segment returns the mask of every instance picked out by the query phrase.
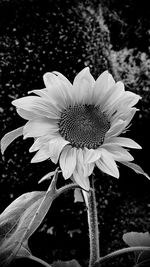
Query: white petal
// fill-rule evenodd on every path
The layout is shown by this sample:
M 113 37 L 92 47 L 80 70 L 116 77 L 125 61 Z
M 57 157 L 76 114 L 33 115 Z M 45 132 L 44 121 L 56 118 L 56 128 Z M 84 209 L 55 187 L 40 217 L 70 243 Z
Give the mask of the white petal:
M 82 190 L 84 200 L 87 208 L 89 207 L 88 200 L 88 194 L 90 193 L 84 190 Z
M 133 140 L 129 138 L 123 137 L 111 137 L 107 139 L 106 140 L 107 144 L 116 145 L 127 147 L 137 149 L 141 149 L 142 147 Z
M 81 173 L 80 175 L 76 169 L 75 170 L 73 174 L 74 179 L 79 186 L 87 191 L 89 191 L 90 187 L 89 181 L 89 177 L 87 176 L 88 177 L 82 176 L 81 177 Z
M 55 119 L 59 119 L 59 115 L 57 107 L 51 102 L 49 100 L 45 100 L 40 97 L 34 96 L 26 96 L 12 101 L 12 104 L 18 108 L 20 108 L 34 113 L 39 115 L 40 116 L 45 116 L 49 118 Z
M 85 164 L 94 162 L 98 160 L 100 158 L 101 154 L 100 150 L 96 149 L 90 149 L 84 148 L 85 153 L 84 154 L 84 160 Z
M 46 88 L 42 89 L 36 89 L 28 92 L 28 94 L 34 93 L 35 94 L 41 97 L 41 100 L 43 100 L 47 102 L 48 102 L 49 106 L 49 107 L 53 108 L 51 107 L 55 107 L 55 109 L 56 109 L 58 113 L 60 113 L 62 108 L 59 104 L 59 103 L 56 102 L 56 99 L 53 98 L 53 95 L 51 91 Z
M 35 138 L 35 140 L 32 146 L 30 147 L 29 152 L 34 152 L 40 149 L 41 145 L 40 141 L 39 143 L 39 138 Z
M 124 130 L 126 126 L 126 122 L 120 119 L 119 120 L 112 124 L 112 125 L 108 131 L 107 130 L 105 137 L 107 141 L 108 136 L 109 137 L 116 136 L 123 132 L 123 130 Z
M 113 158 L 112 159 L 112 155 L 106 150 L 104 149 L 100 149 L 102 150 L 102 155 L 100 159 L 96 162 L 97 167 L 103 171 L 103 172 L 108 174 L 114 177 L 119 178 L 119 171 L 115 162 Z
M 122 115 L 122 118 L 125 118 L 126 122 L 126 127 L 127 127 L 133 118 L 135 114 L 138 110 L 137 108 L 132 108 L 132 109 L 128 111 L 124 117 Z
M 31 137 L 37 137 L 45 135 L 49 134 L 47 133 L 53 134 L 57 132 L 58 131 L 58 127 L 56 123 L 55 124 L 53 120 L 46 118 L 39 118 L 37 119 L 31 120 L 26 123 L 24 127 L 23 132 L 24 138 Z
M 126 121 L 126 126 L 130 123 L 135 114 L 138 110 L 137 108 L 133 108 L 123 107 L 123 108 L 116 110 L 112 116 L 110 116 L 110 122 L 111 120 L 114 124 L 115 123 L 120 119 L 124 121 Z
M 93 77 L 90 72 L 89 68 L 87 67 L 82 70 L 82 71 L 78 73 L 74 80 L 73 84 L 74 94 L 75 99 L 77 103 L 91 103 L 93 96 L 93 87 L 95 83 L 95 81 Z
M 17 138 L 23 134 L 23 127 L 20 127 L 16 129 L 4 135 L 4 136 L 1 140 L 1 150 L 2 154 L 3 154 L 8 146 Z
M 138 165 L 134 163 L 128 162 L 121 162 L 122 164 L 134 170 L 136 173 L 144 175 L 146 178 L 150 179 L 149 175 L 143 171 L 143 169 Z
M 72 88 L 72 84 L 70 82 L 64 75 L 57 71 L 53 71 L 54 74 L 58 76 L 60 80 L 64 82 L 66 85 L 67 83 L 68 89 L 69 87 Z
M 72 147 L 68 145 L 68 146 L 65 147 L 62 152 L 60 156 L 60 167 L 61 167 L 64 178 L 66 179 L 71 178 L 69 177 L 73 174 L 76 164 L 76 148 L 72 148 Z
M 118 102 L 120 98 L 124 93 L 125 92 L 124 88 L 124 84 L 120 81 L 116 83 L 108 92 L 105 96 L 104 101 L 103 99 L 103 104 L 101 106 L 102 110 L 105 112 L 107 111 L 108 114 L 112 113 Z
M 74 190 L 74 203 L 79 202 L 83 202 L 84 200 L 83 195 L 81 189 L 77 188 Z
M 86 176 L 90 176 L 93 172 L 94 166 L 95 168 L 95 163 L 90 163 L 88 164 L 87 164 L 85 169 L 84 172 L 85 177 Z
M 43 89 L 36 89 L 29 91 L 28 90 L 28 94 L 34 93 L 35 94 L 45 99 L 48 99 L 49 97 L 50 101 L 53 101 L 50 95 L 48 90 L 45 88 Z
M 141 98 L 142 97 L 132 92 L 128 91 L 127 90 L 120 100 L 119 107 L 119 108 L 124 107 L 129 107 L 127 108 L 132 107 L 141 99 Z
M 95 105 L 101 105 L 99 104 L 103 103 L 103 99 L 104 99 L 107 93 L 110 89 L 110 87 L 111 89 L 113 85 L 114 87 L 115 82 L 111 74 L 108 73 L 108 71 L 104 71 L 98 78 L 95 83 L 94 88 L 94 93 Z
M 49 142 L 52 138 L 56 137 L 56 136 L 49 134 L 47 135 L 45 137 L 45 135 L 35 139 L 35 140 L 32 146 L 30 147 L 29 152 L 34 152 L 40 149 L 45 143 Z
M 69 103 L 70 105 L 70 101 L 68 88 L 67 86 L 56 74 L 48 72 L 49 73 L 45 73 L 43 77 L 44 81 L 45 84 L 47 89 L 48 89 L 49 93 L 54 101 L 56 102 L 56 104 L 62 108 L 65 108 Z
M 48 146 L 48 144 L 44 146 L 35 154 L 36 155 L 32 158 L 31 163 L 43 162 L 41 161 L 43 161 L 49 158 L 50 158 L 49 144 Z
M 65 146 L 70 143 L 68 142 L 70 141 L 67 141 L 63 138 L 60 136 L 58 137 L 53 139 L 49 141 L 50 157 L 52 161 L 56 164 L 58 161 L 60 154 Z
M 106 143 L 104 144 L 100 147 L 100 151 L 103 148 L 107 150 L 111 155 L 114 160 L 117 161 L 130 161 L 134 160 L 133 156 L 125 149 L 120 146 L 115 145 L 115 144 Z
M 38 117 L 38 115 L 32 112 L 19 108 L 16 109 L 18 110 L 16 110 L 19 115 L 26 120 L 29 120 L 34 119 Z
M 57 74 L 57 76 L 64 85 L 67 91 L 69 101 L 68 105 L 71 104 L 73 104 L 74 103 L 73 86 L 69 80 L 62 74 L 59 72 L 55 71 L 53 72 L 56 76 Z
M 76 169 L 77 167 L 78 172 L 84 176 L 85 176 L 86 170 L 86 165 L 84 161 L 84 156 L 85 150 L 83 150 L 80 148 L 78 149 L 77 150 L 77 164 Z
M 76 167 L 74 171 L 73 176 L 75 180 L 80 186 L 86 190 L 89 190 L 90 186 L 89 184 L 89 180 L 88 176 L 91 175 L 92 172 L 94 167 L 94 163 L 89 164 L 85 164 L 84 161 L 84 150 L 80 149 L 77 149 L 77 162 Z

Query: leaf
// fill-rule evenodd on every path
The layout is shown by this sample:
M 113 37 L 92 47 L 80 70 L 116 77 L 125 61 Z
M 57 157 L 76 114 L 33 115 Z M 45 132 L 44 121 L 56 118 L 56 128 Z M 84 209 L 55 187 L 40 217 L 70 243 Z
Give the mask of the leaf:
M 150 247 L 150 233 L 148 232 L 143 233 L 135 232 L 130 232 L 123 235 L 123 239 L 126 244 L 132 247 L 133 246 L 143 246 Z M 149 267 L 150 265 L 150 251 L 140 251 L 142 252 L 137 252 L 135 253 L 136 259 L 136 265 L 133 267 Z
M 44 181 L 47 180 L 51 179 L 52 177 L 55 173 L 55 171 L 50 172 L 48 173 L 39 180 L 38 183 L 39 184 Z M 59 170 L 58 173 L 61 173 L 63 171 Z
M 18 242 L 21 235 L 24 231 L 25 225 L 23 225 L 23 228 L 21 232 L 21 220 L 24 214 L 31 208 L 34 203 L 38 203 L 42 196 L 44 196 L 44 192 L 31 192 L 22 195 L 12 202 L 4 211 L 0 216 L 0 266 L 7 265 L 7 260 L 11 254 L 12 254 L 16 247 Z M 22 248 L 22 245 L 20 253 L 21 253 L 26 250 Z
M 29 238 L 35 231 L 38 227 L 42 221 L 48 210 L 53 200 L 52 192 L 49 189 L 47 192 L 43 192 L 37 191 L 23 194 L 9 205 L 0 216 L 0 266 L 6 266 L 11 263 L 12 260 L 18 255 L 29 255 L 30 253 L 27 247 L 27 241 Z
M 8 146 L 17 138 L 23 134 L 23 127 L 20 127 L 16 129 L 4 135 L 4 136 L 1 140 L 1 151 L 3 155 L 5 151 Z
M 52 267 L 81 267 L 81 266 L 77 261 L 73 259 L 74 260 L 68 261 L 61 261 L 53 262 Z
M 26 240 L 22 245 L 16 255 L 16 258 L 20 258 L 24 257 L 28 258 L 26 257 L 30 258 L 32 255 L 32 254 L 28 246 L 28 240 Z
M 134 267 L 150 267 L 150 256 L 149 259 L 143 261 L 135 265 Z
M 126 244 L 130 246 L 145 246 L 150 247 L 150 236 L 149 232 L 142 233 L 136 232 L 128 232 L 130 233 L 126 233 L 123 235 L 123 239 Z

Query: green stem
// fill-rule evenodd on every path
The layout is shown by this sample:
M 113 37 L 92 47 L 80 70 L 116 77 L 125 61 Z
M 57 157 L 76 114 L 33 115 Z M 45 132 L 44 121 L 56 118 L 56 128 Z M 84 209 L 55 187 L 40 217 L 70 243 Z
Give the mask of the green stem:
M 102 257 L 95 263 L 94 267 L 100 267 L 102 263 L 106 262 L 117 256 L 128 253 L 135 252 L 146 251 L 150 251 L 150 247 L 142 246 L 137 246 L 135 247 L 130 247 L 117 250 L 113 252 Z
M 98 222 L 97 213 L 96 200 L 94 188 L 94 182 L 92 178 L 92 186 L 92 187 L 87 195 L 88 203 L 87 213 L 88 217 L 89 234 L 90 246 L 90 254 L 89 267 L 94 267 L 95 262 L 99 259 L 100 255 L 99 240 L 99 235 Z M 95 177 L 91 177 L 93 178 Z

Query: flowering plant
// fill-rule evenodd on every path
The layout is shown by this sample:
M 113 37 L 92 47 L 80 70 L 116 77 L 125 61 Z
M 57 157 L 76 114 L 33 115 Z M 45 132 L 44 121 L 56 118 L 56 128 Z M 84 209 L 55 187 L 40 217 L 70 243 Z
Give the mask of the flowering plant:
M 49 210 L 54 199 L 67 190 L 74 189 L 78 196 L 84 200 L 87 207 L 89 231 L 90 246 L 89 267 L 100 266 L 104 262 L 119 254 L 134 251 L 140 252 L 136 266 L 143 266 L 143 258 L 150 263 L 150 238 L 148 234 L 141 234 L 139 239 L 139 233 L 129 233 L 123 236 L 125 243 L 134 247 L 122 249 L 109 254 L 103 257 L 100 256 L 99 233 L 94 183 L 94 168 L 98 167 L 100 171 L 116 178 L 120 178 L 117 163 L 122 164 L 132 169 L 137 173 L 144 174 L 149 180 L 149 176 L 137 164 L 133 163 L 134 157 L 129 153 L 128 148 L 141 149 L 141 146 L 131 139 L 123 136 L 126 131 L 129 127 L 131 121 L 137 110 L 135 105 L 141 97 L 133 92 L 125 91 L 124 84 L 120 81 L 116 82 L 108 71 L 103 72 L 96 80 L 92 76 L 88 67 L 86 67 L 76 76 L 72 84 L 65 76 L 58 72 L 47 73 L 43 76 L 45 87 L 44 89 L 30 91 L 28 96 L 17 99 L 11 103 L 15 106 L 18 114 L 27 121 L 23 126 L 6 134 L 1 141 L 1 151 L 3 153 L 11 142 L 22 134 L 24 139 L 34 137 L 34 142 L 29 151 L 36 153 L 30 162 L 37 163 L 49 159 L 54 163 L 59 165 L 54 172 L 49 173 L 41 179 L 41 182 L 52 177 L 48 190 L 45 192 L 37 191 L 23 194 L 9 205 L 0 216 L 0 228 L 3 232 L 0 243 L 0 261 L 1 266 L 8 266 L 15 258 L 26 257 L 38 262 L 45 266 L 73 266 L 77 267 L 80 265 L 74 260 L 66 263 L 60 262 L 49 264 L 42 260 L 33 256 L 28 246 L 28 240 L 41 223 Z M 70 184 L 57 189 L 56 184 L 60 171 L 65 179 L 70 179 Z M 148 255 L 141 257 L 141 251 L 148 251 Z M 132 242 L 135 237 L 138 242 Z M 148 240 L 145 247 L 145 239 Z

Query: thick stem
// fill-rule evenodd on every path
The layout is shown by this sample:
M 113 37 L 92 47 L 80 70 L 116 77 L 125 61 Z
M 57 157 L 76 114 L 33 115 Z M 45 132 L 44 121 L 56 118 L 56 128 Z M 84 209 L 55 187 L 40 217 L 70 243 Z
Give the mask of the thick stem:
M 87 210 L 88 218 L 89 233 L 90 247 L 90 254 L 89 267 L 93 267 L 95 263 L 99 258 L 100 256 L 99 239 L 98 221 L 97 214 L 96 200 L 94 188 L 94 182 L 92 179 L 92 187 L 89 192 L 88 194 L 87 192 L 88 206 Z M 93 176 L 92 178 L 94 178 Z

